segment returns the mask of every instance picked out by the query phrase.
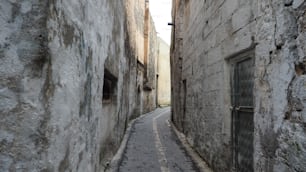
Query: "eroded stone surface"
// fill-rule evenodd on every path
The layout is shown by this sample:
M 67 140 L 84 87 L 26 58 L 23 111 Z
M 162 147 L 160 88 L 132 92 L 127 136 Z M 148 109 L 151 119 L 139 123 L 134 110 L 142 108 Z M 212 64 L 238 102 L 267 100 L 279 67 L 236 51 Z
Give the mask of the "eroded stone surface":
M 94 0 L 81 1 L 69 0 L 62 1 L 54 0 L 45 1 L 35 0 L 23 0 L 19 1 L 3 0 L 0 3 L 0 22 L 1 26 L 0 39 L 0 171 L 98 171 L 103 170 L 119 146 L 129 120 L 136 117 L 141 113 L 155 108 L 155 93 L 154 89 L 145 92 L 143 86 L 144 71 L 140 69 L 144 61 L 137 62 L 138 57 L 143 58 L 143 47 L 144 41 L 138 43 L 138 36 L 144 36 L 144 18 L 145 6 L 129 2 L 104 0 L 100 1 Z M 149 70 L 151 85 L 156 85 L 155 72 L 155 61 L 157 48 L 155 45 L 156 33 L 151 22 L 149 51 L 148 58 L 152 59 L 145 69 Z M 109 100 L 105 101 L 103 97 L 104 78 L 107 74 L 113 79 L 113 87 L 116 87 Z M 130 25 L 127 20 L 136 17 L 139 25 L 131 24 L 140 27 L 135 30 L 139 34 L 134 36 L 132 30 L 126 28 Z M 137 10 L 134 16 L 129 16 L 125 8 L 129 5 Z M 137 55 L 129 52 L 138 51 Z M 133 45 L 130 40 L 134 40 Z
M 217 0 L 200 2 L 190 1 L 173 1 L 175 28 L 171 47 L 172 79 L 173 120 L 179 129 L 184 132 L 196 149 L 209 164 L 217 171 L 230 171 L 232 165 L 231 128 L 232 122 L 230 109 L 231 105 L 231 61 L 246 51 L 254 51 L 255 67 L 254 106 L 254 171 L 305 171 L 306 166 L 305 162 L 306 156 L 304 143 L 306 138 L 305 131 L 305 64 L 305 2 L 300 0 L 268 1 Z

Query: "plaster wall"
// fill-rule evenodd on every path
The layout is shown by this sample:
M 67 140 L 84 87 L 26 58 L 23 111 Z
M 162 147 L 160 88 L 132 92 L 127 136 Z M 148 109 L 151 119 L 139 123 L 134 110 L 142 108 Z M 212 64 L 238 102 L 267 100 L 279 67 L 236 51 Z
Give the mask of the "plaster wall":
M 158 38 L 159 53 L 158 54 L 158 79 L 158 105 L 162 106 L 166 106 L 171 104 L 171 89 L 170 70 L 170 56 L 169 52 L 170 48 L 168 44 L 163 40 L 160 38 Z
M 55 0 L 44 1 L 34 0 L 23 0 L 19 1 L 1 0 L 0 5 L 0 110 L 0 171 L 103 171 L 119 146 L 129 120 L 141 114 L 142 110 L 137 111 L 136 108 L 142 109 L 143 102 L 136 104 L 138 96 L 142 96 L 143 71 L 141 67 L 143 55 L 143 31 L 140 23 L 143 19 L 142 1 L 104 1 L 91 0 L 83 1 L 67 0 L 63 1 Z M 114 79 L 114 91 L 111 96 L 110 102 L 103 101 L 105 94 L 103 90 L 106 73 Z M 134 21 L 138 29 L 128 28 L 130 20 Z M 127 10 L 133 11 L 132 16 Z

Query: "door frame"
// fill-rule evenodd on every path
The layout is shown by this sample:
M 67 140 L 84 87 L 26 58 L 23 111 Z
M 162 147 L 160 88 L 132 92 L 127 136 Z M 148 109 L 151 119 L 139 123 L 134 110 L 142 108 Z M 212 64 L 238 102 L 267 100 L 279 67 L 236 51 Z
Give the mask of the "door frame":
M 232 171 L 236 171 L 239 170 L 238 167 L 238 150 L 237 146 L 238 142 L 236 134 L 236 129 L 237 121 L 236 117 L 238 116 L 238 110 L 237 112 L 236 107 L 237 101 L 235 92 L 239 80 L 235 80 L 235 75 L 237 75 L 238 69 L 237 70 L 238 63 L 248 60 L 252 60 L 254 68 L 253 72 L 255 71 L 255 52 L 253 49 L 241 53 L 233 57 L 228 59 L 228 62 L 230 66 L 230 90 L 231 104 L 230 108 L 231 112 L 231 135 L 232 155 Z M 254 93 L 253 94 L 253 110 L 255 106 L 255 102 L 254 100 L 255 96 Z M 254 150 L 253 152 L 253 168 L 254 166 Z M 254 72 L 253 74 L 253 80 L 255 80 Z M 254 140 L 253 141 L 253 151 L 254 149 Z M 254 119 L 254 110 L 253 112 L 253 121 Z M 253 86 L 253 92 L 254 92 L 254 84 Z M 253 139 L 254 139 L 254 135 L 253 134 Z

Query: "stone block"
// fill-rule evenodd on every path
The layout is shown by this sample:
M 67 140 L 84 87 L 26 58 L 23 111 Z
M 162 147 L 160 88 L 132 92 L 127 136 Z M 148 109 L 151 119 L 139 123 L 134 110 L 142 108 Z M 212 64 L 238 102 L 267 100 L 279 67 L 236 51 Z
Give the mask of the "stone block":
M 222 21 L 225 21 L 231 18 L 233 14 L 239 7 L 239 0 L 225 0 L 225 1 L 222 6 L 221 8 L 222 14 Z
M 235 32 L 240 29 L 241 29 L 250 23 L 252 18 L 252 14 L 251 7 L 247 5 L 247 6 L 240 7 L 233 15 L 232 18 L 232 24 L 233 32 Z

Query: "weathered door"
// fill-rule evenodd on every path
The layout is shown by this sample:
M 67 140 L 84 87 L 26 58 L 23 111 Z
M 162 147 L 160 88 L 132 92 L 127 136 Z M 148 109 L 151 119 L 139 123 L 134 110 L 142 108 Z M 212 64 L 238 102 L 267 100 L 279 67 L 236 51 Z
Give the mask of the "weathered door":
M 253 105 L 253 101 L 254 65 L 254 61 L 251 57 L 234 63 L 233 80 L 234 82 L 232 86 L 233 100 L 233 141 L 234 153 L 233 151 L 234 159 L 234 166 L 237 172 L 253 172 L 253 154 L 254 150 L 253 146 L 254 134 L 254 124 Z

